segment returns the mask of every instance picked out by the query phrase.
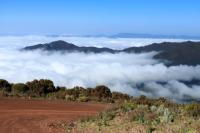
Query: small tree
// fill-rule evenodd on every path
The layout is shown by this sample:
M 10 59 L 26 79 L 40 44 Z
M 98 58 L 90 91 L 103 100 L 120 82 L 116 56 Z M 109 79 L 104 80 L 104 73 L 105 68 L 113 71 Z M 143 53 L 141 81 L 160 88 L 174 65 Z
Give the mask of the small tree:
M 5 92 L 10 92 L 11 90 L 11 84 L 7 81 L 3 79 L 0 79 L 0 90 L 7 91 Z
M 12 87 L 12 92 L 15 94 L 21 94 L 26 93 L 29 89 L 27 85 L 22 83 L 16 83 L 18 84 L 13 84 Z
M 53 92 L 55 91 L 55 87 L 52 81 L 47 79 L 41 79 L 39 80 L 34 80 L 30 82 L 28 82 L 26 83 L 30 90 L 30 95 L 39 96 L 46 95 L 48 93 Z
M 78 98 L 80 97 L 78 96 L 88 96 L 88 93 L 86 89 L 82 87 L 77 86 L 71 89 L 68 89 L 66 90 L 67 94 L 72 96 L 77 99 Z
M 100 100 L 106 100 L 112 97 L 112 94 L 109 88 L 105 86 L 101 85 L 102 86 L 96 86 L 92 92 L 92 94 L 93 96 L 98 98 Z
M 112 99 L 117 100 L 123 100 L 121 101 L 126 100 L 130 100 L 130 96 L 128 94 L 124 94 L 119 92 L 112 92 Z

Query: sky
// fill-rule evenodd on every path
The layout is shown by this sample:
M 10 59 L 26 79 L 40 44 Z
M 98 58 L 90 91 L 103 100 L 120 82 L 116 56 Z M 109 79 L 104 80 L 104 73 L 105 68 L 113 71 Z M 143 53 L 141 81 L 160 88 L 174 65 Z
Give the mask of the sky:
M 31 34 L 37 35 L 68 34 L 84 35 L 88 34 L 92 35 L 103 34 L 128 33 L 144 33 L 151 34 L 174 35 L 200 35 L 200 0 L 0 0 L 0 35 L 18 35 Z

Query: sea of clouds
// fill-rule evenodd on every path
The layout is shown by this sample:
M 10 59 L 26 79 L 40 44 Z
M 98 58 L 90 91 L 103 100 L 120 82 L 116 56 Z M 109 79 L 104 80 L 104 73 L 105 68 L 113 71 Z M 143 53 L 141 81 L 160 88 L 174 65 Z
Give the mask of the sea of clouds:
M 129 94 L 134 96 L 145 95 L 152 97 L 167 97 L 173 100 L 181 100 L 187 97 L 196 99 L 200 99 L 200 86 L 193 84 L 195 85 L 188 86 L 181 81 L 190 81 L 194 79 L 200 80 L 200 66 L 190 66 L 184 65 L 167 67 L 163 63 L 153 59 L 152 57 L 156 54 L 155 52 L 136 54 L 119 53 L 115 54 L 106 53 L 96 54 L 76 53 L 68 53 L 64 54 L 58 53 L 54 53 L 50 54 L 42 51 L 35 51 L 23 52 L 18 50 L 23 47 L 40 43 L 46 43 L 57 40 L 62 40 L 73 43 L 79 46 L 88 46 L 107 47 L 115 49 L 121 49 L 133 46 L 144 46 L 153 43 L 157 43 L 166 41 L 175 42 L 185 41 L 187 40 L 175 39 L 153 39 L 131 38 L 112 38 L 78 37 L 70 37 L 30 36 L 0 36 L 0 78 L 5 79 L 11 82 L 22 82 L 24 83 L 31 80 L 45 78 L 53 80 L 56 85 L 69 87 L 70 88 L 75 86 L 92 87 L 99 85 L 106 85 L 113 91 L 118 91 Z M 142 84 L 142 88 L 138 87 Z

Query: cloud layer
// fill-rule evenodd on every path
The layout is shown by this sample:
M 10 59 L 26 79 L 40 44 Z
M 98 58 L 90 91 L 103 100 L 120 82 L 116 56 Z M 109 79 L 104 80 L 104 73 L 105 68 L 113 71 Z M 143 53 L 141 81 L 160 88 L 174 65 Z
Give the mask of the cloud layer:
M 118 39 L 113 39 L 116 43 L 108 43 L 112 39 L 104 38 L 77 38 L 73 37 L 65 39 L 61 38 L 54 38 L 41 36 L 41 37 L 26 36 L 24 37 L 0 37 L 0 77 L 11 82 L 26 82 L 34 79 L 47 78 L 53 80 L 56 85 L 63 86 L 72 87 L 74 86 L 93 87 L 97 85 L 106 85 L 111 88 L 112 91 L 118 91 L 130 94 L 134 96 L 142 95 L 142 94 L 153 97 L 158 97 L 162 96 L 177 100 L 184 99 L 186 96 L 198 99 L 200 98 L 200 86 L 196 85 L 188 86 L 179 81 L 190 81 L 193 79 L 200 79 L 200 66 L 176 66 L 168 67 L 152 58 L 155 52 L 139 54 L 129 54 L 125 53 L 113 54 L 103 53 L 105 54 L 96 54 L 74 53 L 62 54 L 56 53 L 50 54 L 38 51 L 32 52 L 21 52 L 17 50 L 23 46 L 56 40 L 68 40 L 73 39 L 68 42 L 79 42 L 81 46 L 81 41 L 83 41 L 82 45 L 92 45 L 92 41 L 94 41 L 94 45 L 99 45 L 100 47 L 109 45 L 112 48 L 120 48 L 128 46 L 147 45 L 144 43 L 151 43 L 159 41 L 154 39 L 150 40 L 145 39 L 138 43 L 136 39 L 134 44 L 134 39 L 130 40 Z M 137 86 L 143 83 L 143 88 Z M 101 46 L 99 43 L 103 42 Z M 125 45 L 121 45 L 122 42 Z
M 74 44 L 80 46 L 90 46 L 103 47 L 107 47 L 115 49 L 122 49 L 124 48 L 136 46 L 136 47 L 148 45 L 153 43 L 170 42 L 178 42 L 187 41 L 183 39 L 161 39 L 135 38 L 115 38 L 97 37 L 68 37 L 60 36 L 56 37 L 44 36 L 28 35 L 30 36 L 0 36 L 0 47 L 4 46 L 5 47 L 10 46 L 8 47 L 15 48 L 16 48 L 20 46 L 22 47 L 23 46 L 33 45 L 41 43 L 45 43 L 59 40 L 63 40 Z M 197 41 L 199 40 L 194 40 Z

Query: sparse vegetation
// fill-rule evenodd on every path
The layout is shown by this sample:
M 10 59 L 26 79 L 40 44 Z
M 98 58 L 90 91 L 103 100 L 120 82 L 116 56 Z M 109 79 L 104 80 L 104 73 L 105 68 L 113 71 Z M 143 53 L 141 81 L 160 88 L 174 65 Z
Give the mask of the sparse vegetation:
M 200 119 L 199 110 L 200 104 L 196 103 L 188 104 L 184 105 L 180 104 L 174 104 L 170 102 L 163 98 L 155 99 L 150 99 L 143 96 L 139 98 L 135 98 L 115 106 L 112 108 L 99 114 L 95 117 L 89 117 L 81 119 L 78 121 L 73 122 L 73 129 L 69 124 L 65 124 L 66 131 L 71 132 L 78 132 L 85 133 L 89 132 L 112 133 L 112 132 L 119 133 L 129 132 L 142 133 L 163 133 L 167 132 L 174 133 L 199 133 L 200 129 Z
M 186 114 L 188 114 L 188 115 L 196 118 L 200 117 L 200 104 L 196 103 L 191 103 L 193 104 L 186 104 L 185 107 Z
M 165 132 L 176 133 L 198 133 L 200 130 L 200 104 L 198 103 L 179 104 L 171 102 L 164 98 L 152 99 L 148 98 L 145 96 L 141 96 L 137 98 L 132 97 L 126 94 L 123 94 L 119 92 L 111 92 L 109 88 L 105 86 L 101 85 L 94 88 L 84 88 L 79 86 L 69 89 L 65 87 L 55 87 L 53 82 L 47 79 L 35 80 L 25 83 L 27 84 L 19 83 L 9 83 L 8 81 L 1 79 L 0 82 L 0 97 L 17 97 L 59 99 L 67 101 L 87 102 L 91 101 L 112 103 L 113 108 L 100 113 L 96 116 L 88 117 L 88 116 L 78 121 L 67 123 L 62 124 L 62 128 L 66 129 L 66 132 L 80 132 L 84 133 L 91 132 L 100 132 L 105 133 L 113 132 L 118 133 L 131 132 L 154 133 L 152 132 L 161 133 Z

